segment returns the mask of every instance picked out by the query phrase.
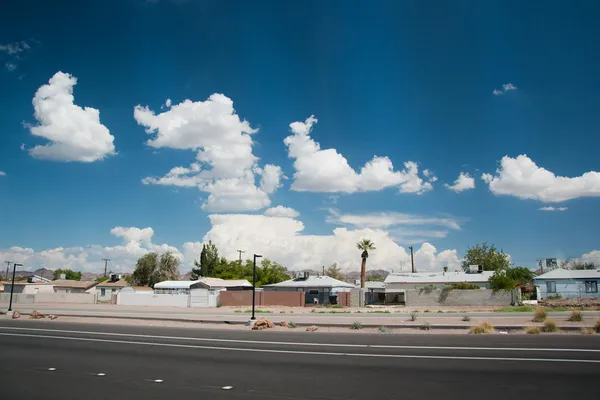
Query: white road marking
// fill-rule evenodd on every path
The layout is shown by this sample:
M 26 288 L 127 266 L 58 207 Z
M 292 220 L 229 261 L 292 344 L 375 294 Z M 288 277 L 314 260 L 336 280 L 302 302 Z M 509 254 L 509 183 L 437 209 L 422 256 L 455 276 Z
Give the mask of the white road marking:
M 48 368 L 48 371 L 54 371 L 57 369 L 55 368 Z
M 329 347 L 369 348 L 392 349 L 418 349 L 441 350 L 464 350 L 469 351 L 473 350 L 490 351 L 532 351 L 555 352 L 582 352 L 599 353 L 600 349 L 547 348 L 500 347 L 480 347 L 458 346 L 426 346 L 404 345 L 391 345 L 357 344 L 323 343 L 291 342 L 264 341 L 252 340 L 230 339 L 206 338 L 169 336 L 123 333 L 82 331 L 38 328 L 32 328 L 10 327 L 0 326 L 0 330 L 19 330 L 37 332 L 70 333 L 71 334 L 85 334 L 103 336 L 117 336 L 152 339 L 161 339 L 194 341 L 227 343 L 280 345 L 285 346 Z
M 341 356 L 354 357 L 385 358 L 412 359 L 465 360 L 504 361 L 556 362 L 575 363 L 585 363 L 600 364 L 600 360 L 572 359 L 542 358 L 512 357 L 486 357 L 464 356 L 417 355 L 396 354 L 350 353 L 324 352 L 317 351 L 313 352 L 307 351 L 285 350 L 245 348 L 191 345 L 179 344 L 144 342 L 90 338 L 72 337 L 64 337 L 60 336 L 4 333 L 0 332 L 0 336 L 6 336 L 25 337 L 94 342 L 152 346 L 163 347 L 228 351 L 266 353 L 307 355 Z
M 103 373 L 99 373 L 95 375 L 99 376 L 104 376 L 107 374 Z
M 230 390 L 234 388 L 231 386 L 225 386 L 221 388 L 224 390 Z
M 153 381 L 153 382 L 158 383 L 163 383 L 164 381 L 160 379 L 156 379 L 154 380 Z

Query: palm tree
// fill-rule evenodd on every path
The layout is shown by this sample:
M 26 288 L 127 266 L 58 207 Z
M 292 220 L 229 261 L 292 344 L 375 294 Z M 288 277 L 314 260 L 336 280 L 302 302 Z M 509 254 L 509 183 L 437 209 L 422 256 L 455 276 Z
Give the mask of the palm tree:
M 361 259 L 362 257 L 361 270 L 361 288 L 365 288 L 366 274 L 366 263 L 368 256 L 368 250 L 375 250 L 375 243 L 368 239 L 363 239 L 357 243 L 357 249 L 362 250 Z

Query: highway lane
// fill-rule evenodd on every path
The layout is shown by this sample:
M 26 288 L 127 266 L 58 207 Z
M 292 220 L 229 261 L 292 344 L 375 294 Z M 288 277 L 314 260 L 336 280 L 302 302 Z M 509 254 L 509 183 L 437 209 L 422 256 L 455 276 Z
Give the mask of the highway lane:
M 600 373 L 600 337 L 570 336 L 484 336 L 329 334 L 298 332 L 234 332 L 230 331 L 67 324 L 44 321 L 16 321 L 0 320 L 0 339 L 2 398 L 79 399 L 83 397 L 94 399 L 114 398 L 143 399 L 170 396 L 184 399 L 205 396 L 218 399 L 299 399 L 430 398 L 434 397 L 507 399 L 522 395 L 530 398 L 578 394 L 594 398 L 600 395 L 597 379 Z

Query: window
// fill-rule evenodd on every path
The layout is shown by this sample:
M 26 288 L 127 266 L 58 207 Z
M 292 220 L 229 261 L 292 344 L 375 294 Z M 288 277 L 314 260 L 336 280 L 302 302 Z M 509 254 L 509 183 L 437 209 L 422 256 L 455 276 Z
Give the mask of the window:
M 554 281 L 547 281 L 546 283 L 547 289 L 547 293 L 556 293 L 556 282 Z
M 102 288 L 101 291 L 101 296 L 105 296 L 106 289 Z
M 116 291 L 117 290 L 113 288 L 112 291 L 112 293 L 115 293 Z
M 597 293 L 598 291 L 597 281 L 585 281 L 585 285 L 586 293 Z
M 316 289 L 311 289 L 309 292 L 309 294 L 314 295 L 319 294 L 319 291 Z

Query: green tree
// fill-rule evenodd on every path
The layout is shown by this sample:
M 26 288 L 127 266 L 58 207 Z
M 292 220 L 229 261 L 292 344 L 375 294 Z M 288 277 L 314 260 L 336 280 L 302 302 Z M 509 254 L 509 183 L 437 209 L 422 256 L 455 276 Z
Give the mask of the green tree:
M 366 264 L 368 256 L 369 256 L 368 251 L 371 250 L 376 250 L 374 242 L 368 239 L 363 239 L 357 243 L 357 248 L 362 251 L 361 256 L 362 261 L 361 264 L 361 288 L 365 288 L 366 274 Z
M 486 241 L 481 244 L 478 244 L 468 249 L 462 263 L 463 269 L 468 270 L 470 265 L 482 265 L 485 271 L 494 271 L 509 267 L 510 262 L 507 254 L 504 253 L 503 250 L 499 250 L 493 245 L 489 246 Z
M 383 275 L 379 274 L 373 274 L 368 276 L 367 275 L 366 281 L 369 282 L 381 282 L 385 281 L 385 277 Z
M 214 277 L 225 279 L 245 279 L 252 283 L 253 280 L 253 260 L 247 260 L 244 266 L 238 260 L 229 262 L 224 258 L 221 258 L 215 267 Z M 256 275 L 256 285 L 259 287 L 268 284 L 278 283 L 291 278 L 286 273 L 286 268 L 279 264 L 268 259 L 263 259 L 259 266 L 257 264 Z
M 489 279 L 490 285 L 493 290 L 510 290 L 518 286 L 527 284 L 527 283 L 531 282 L 534 276 L 533 272 L 527 268 L 523 267 L 507 267 L 505 268 L 497 269 Z
M 194 261 L 195 268 L 192 269 L 192 279 L 195 280 L 201 277 L 214 277 L 216 268 L 219 261 L 218 249 L 210 240 L 208 244 L 203 244 L 203 246 L 200 257 L 200 262 Z
M 338 267 L 337 263 L 334 263 L 328 267 L 325 271 L 325 275 L 332 277 L 333 279 L 342 280 L 344 279 L 344 275 L 341 271 L 341 268 Z
M 156 283 L 167 280 L 177 280 L 179 277 L 179 270 L 180 260 L 168 251 L 160 256 L 156 252 L 151 252 L 139 258 L 131 278 L 131 284 L 142 286 L 146 286 L 153 287 Z
M 57 269 L 53 274 L 53 280 L 61 279 L 60 278 L 60 274 L 65 274 L 65 279 L 70 280 L 77 280 L 77 281 L 81 280 L 82 274 L 81 272 L 77 271 L 78 272 L 73 271 L 70 269 Z

